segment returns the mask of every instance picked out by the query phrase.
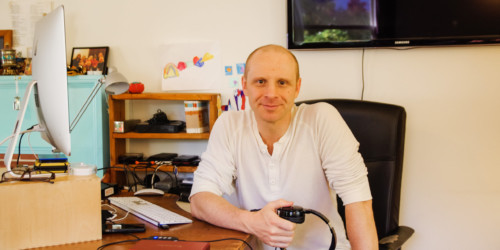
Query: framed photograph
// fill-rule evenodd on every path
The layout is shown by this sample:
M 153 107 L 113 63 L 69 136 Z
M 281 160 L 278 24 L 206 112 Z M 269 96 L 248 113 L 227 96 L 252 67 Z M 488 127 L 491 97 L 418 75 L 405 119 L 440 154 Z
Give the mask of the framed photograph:
M 73 48 L 71 58 L 70 68 L 75 69 L 79 71 L 85 72 L 88 74 L 101 75 L 105 75 L 107 72 L 107 62 L 109 47 L 77 47 Z
M 13 47 L 12 40 L 12 30 L 0 30 L 0 49 L 2 49 L 6 46 L 4 45 L 9 45 L 11 49 Z

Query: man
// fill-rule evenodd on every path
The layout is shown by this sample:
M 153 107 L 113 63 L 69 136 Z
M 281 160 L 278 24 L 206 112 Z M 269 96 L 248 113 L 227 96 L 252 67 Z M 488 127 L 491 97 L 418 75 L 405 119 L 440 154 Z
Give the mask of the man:
M 332 236 L 324 222 L 312 216 L 307 217 L 305 223 L 297 225 L 276 215 L 276 209 L 286 206 L 296 205 L 321 212 L 329 219 L 337 234 L 337 249 L 378 249 L 377 238 L 371 205 L 371 196 L 368 184 L 366 168 L 358 151 L 358 143 L 337 111 L 329 104 L 302 105 L 296 108 L 294 101 L 300 92 L 301 82 L 297 60 L 293 54 L 281 46 L 268 45 L 257 49 L 248 57 L 242 83 L 244 93 L 248 97 L 251 110 L 224 113 L 217 121 L 212 131 L 207 149 L 195 174 L 191 198 L 191 211 L 193 216 L 219 226 L 233 229 L 256 235 L 270 250 L 275 247 L 293 249 L 328 249 Z M 346 226 L 351 246 L 346 238 L 344 227 L 336 208 L 335 192 L 342 198 L 346 209 Z M 257 212 L 250 212 L 251 209 L 261 209 Z M 229 203 L 228 197 L 236 198 Z

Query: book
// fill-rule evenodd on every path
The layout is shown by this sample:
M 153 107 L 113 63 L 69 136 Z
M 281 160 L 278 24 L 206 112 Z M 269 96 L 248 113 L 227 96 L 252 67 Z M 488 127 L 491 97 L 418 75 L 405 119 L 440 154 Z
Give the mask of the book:
M 208 106 L 208 102 L 202 101 L 184 101 L 185 106 L 186 126 L 186 133 L 200 133 L 209 132 Z
M 63 154 L 39 154 L 38 157 L 38 161 L 43 162 L 67 162 L 68 160 L 68 158 Z
M 67 172 L 69 165 L 69 161 L 68 163 L 67 158 L 41 158 L 39 155 L 39 158 L 35 161 L 34 168 L 35 171 L 45 171 L 63 173 Z

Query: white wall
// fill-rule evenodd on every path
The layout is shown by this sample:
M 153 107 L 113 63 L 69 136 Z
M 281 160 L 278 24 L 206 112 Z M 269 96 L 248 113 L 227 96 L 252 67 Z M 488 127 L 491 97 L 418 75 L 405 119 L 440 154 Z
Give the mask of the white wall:
M 500 46 L 461 47 L 418 48 L 407 50 L 381 49 L 366 49 L 365 54 L 365 99 L 393 103 L 404 106 L 408 112 L 405 162 L 400 223 L 413 227 L 416 232 L 404 249 L 499 249 L 500 242 L 500 174 Z M 195 41 L 220 41 L 223 65 L 243 62 L 250 51 L 261 45 L 271 43 L 286 45 L 286 0 L 196 0 L 174 1 L 91 0 L 83 1 L 57 0 L 56 4 L 64 3 L 66 11 L 68 57 L 72 47 L 87 46 L 111 46 L 109 65 L 116 65 L 131 81 L 140 80 L 146 84 L 147 91 L 162 91 L 156 58 L 159 45 L 172 42 Z M 361 68 L 362 50 L 295 51 L 301 66 L 303 85 L 299 99 L 335 97 L 340 98 L 360 98 L 362 85 Z M 11 28 L 7 0 L 0 0 L 0 29 Z M 156 142 L 150 151 L 175 148 L 177 144 Z M 193 150 L 202 151 L 206 144 L 199 142 Z M 181 150 L 191 150 L 190 146 L 181 143 Z M 225 96 L 230 90 L 219 89 Z M 140 147 L 150 144 L 140 141 Z

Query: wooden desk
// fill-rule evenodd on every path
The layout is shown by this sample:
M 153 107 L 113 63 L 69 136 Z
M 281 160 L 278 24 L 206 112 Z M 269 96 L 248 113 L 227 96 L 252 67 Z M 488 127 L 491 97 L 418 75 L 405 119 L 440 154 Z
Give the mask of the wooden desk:
M 194 223 L 177 225 L 173 225 L 167 230 L 160 229 L 148 222 L 144 221 L 133 215 L 129 214 L 127 218 L 119 222 L 122 223 L 143 223 L 146 227 L 146 232 L 142 233 L 134 233 L 137 237 L 142 238 L 153 236 L 171 236 L 176 237 L 180 240 L 193 241 L 209 241 L 227 238 L 237 238 L 246 241 L 254 247 L 256 243 L 255 237 L 251 235 L 242 232 L 221 228 L 199 220 L 191 216 L 191 214 L 180 208 L 176 203 L 178 196 L 171 194 L 166 194 L 162 197 L 154 196 L 141 196 L 143 199 L 154 203 L 193 220 Z M 74 244 L 61 245 L 43 248 L 46 249 L 91 249 L 95 250 L 100 246 L 108 243 L 134 239 L 134 237 L 126 234 L 103 234 L 102 240 L 85 242 Z M 211 242 L 210 245 L 211 249 L 249 249 L 243 242 L 235 240 L 227 240 L 229 241 Z M 104 248 L 105 250 L 122 249 L 129 249 L 133 247 L 136 242 L 130 242 L 115 245 Z M 117 208 L 119 218 L 125 214 L 123 210 Z

